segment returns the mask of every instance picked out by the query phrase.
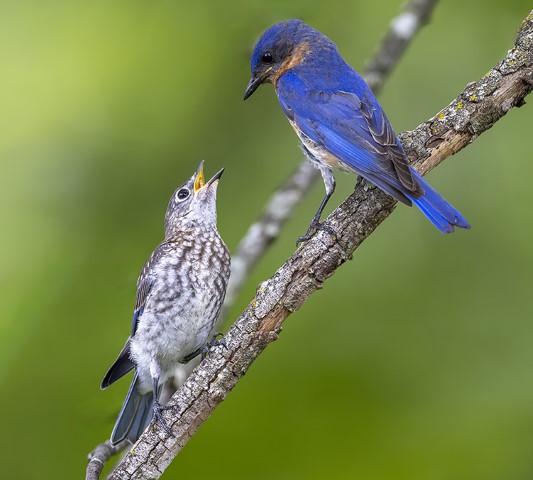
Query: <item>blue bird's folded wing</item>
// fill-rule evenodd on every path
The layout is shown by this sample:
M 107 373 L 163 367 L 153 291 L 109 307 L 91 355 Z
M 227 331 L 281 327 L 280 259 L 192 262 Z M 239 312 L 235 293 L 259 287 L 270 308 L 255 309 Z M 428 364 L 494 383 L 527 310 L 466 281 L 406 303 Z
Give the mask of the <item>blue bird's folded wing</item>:
M 418 198 L 424 193 L 413 175 L 405 154 L 385 114 L 373 96 L 360 98 L 356 93 L 340 91 L 330 93 L 320 92 L 308 92 L 292 100 L 289 94 L 278 91 L 281 105 L 286 114 L 303 134 L 315 143 L 320 145 L 347 167 L 371 181 L 398 200 L 410 205 L 409 197 Z
M 331 156 L 335 157 L 337 161 L 369 180 L 394 198 L 408 205 L 415 203 L 436 227 L 443 233 L 453 232 L 454 227 L 471 228 L 465 218 L 437 192 L 414 170 L 410 167 L 406 155 L 383 110 L 369 89 L 363 89 L 360 97 L 357 93 L 338 90 L 333 92 L 311 91 L 295 93 L 289 89 L 278 89 L 278 97 L 284 111 L 304 142 L 308 140 Z M 325 154 L 323 157 L 327 163 L 329 157 Z

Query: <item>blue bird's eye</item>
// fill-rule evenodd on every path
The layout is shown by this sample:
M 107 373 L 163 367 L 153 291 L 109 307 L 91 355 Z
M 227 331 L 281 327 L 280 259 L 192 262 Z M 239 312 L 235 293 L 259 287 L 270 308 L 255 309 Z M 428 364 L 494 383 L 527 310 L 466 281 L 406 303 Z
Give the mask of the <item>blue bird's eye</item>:
M 269 64 L 273 62 L 273 58 L 271 53 L 269 52 L 264 52 L 262 56 L 262 62 L 265 63 Z
M 183 188 L 179 190 L 177 194 L 177 199 L 180 201 L 182 201 L 189 197 L 190 193 L 188 189 L 184 188 Z

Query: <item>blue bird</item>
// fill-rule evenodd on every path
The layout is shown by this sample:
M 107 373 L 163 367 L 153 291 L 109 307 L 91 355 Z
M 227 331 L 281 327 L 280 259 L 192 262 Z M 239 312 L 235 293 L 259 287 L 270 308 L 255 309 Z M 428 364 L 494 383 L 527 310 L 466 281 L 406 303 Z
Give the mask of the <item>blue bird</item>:
M 329 38 L 299 20 L 289 20 L 275 25 L 266 30 L 255 45 L 251 60 L 252 77 L 245 91 L 244 100 L 251 96 L 262 83 L 268 82 L 273 84 L 283 111 L 300 139 L 305 154 L 321 173 L 326 191 L 326 195 L 314 217 L 306 235 L 298 240 L 307 240 L 316 229 L 332 230 L 320 222 L 320 215 L 335 189 L 335 179 L 332 173 L 332 168 L 354 172 L 370 181 L 397 200 L 409 206 L 415 204 L 434 225 L 443 233 L 453 232 L 455 227 L 470 229 L 466 219 L 434 189 L 409 164 L 406 155 L 381 106 L 361 76 L 344 61 L 333 42 Z

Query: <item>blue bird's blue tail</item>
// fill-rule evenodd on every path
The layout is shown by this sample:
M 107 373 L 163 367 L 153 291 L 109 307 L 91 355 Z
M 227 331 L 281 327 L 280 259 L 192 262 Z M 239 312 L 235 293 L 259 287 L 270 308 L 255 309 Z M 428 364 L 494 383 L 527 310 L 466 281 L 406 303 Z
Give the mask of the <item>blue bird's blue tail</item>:
M 153 393 L 150 391 L 145 394 L 141 394 L 138 389 L 139 379 L 136 372 L 127 395 L 114 427 L 110 440 L 112 445 L 116 445 L 127 438 L 131 443 L 135 443 L 150 423 L 153 415 Z
M 442 233 L 450 233 L 454 231 L 455 227 L 461 228 L 470 229 L 470 225 L 463 215 L 449 203 L 427 182 L 423 178 L 418 172 L 411 168 L 414 176 L 426 193 L 420 198 L 414 198 L 406 195 Z

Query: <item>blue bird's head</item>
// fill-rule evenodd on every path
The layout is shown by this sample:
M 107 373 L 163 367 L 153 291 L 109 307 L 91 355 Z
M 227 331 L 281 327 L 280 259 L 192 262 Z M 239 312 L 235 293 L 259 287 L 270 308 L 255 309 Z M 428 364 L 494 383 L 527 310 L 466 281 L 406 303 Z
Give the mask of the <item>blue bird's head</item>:
M 263 33 L 254 48 L 251 59 L 251 65 L 252 77 L 245 91 L 244 100 L 251 96 L 262 83 L 269 82 L 275 85 L 278 78 L 292 68 L 305 60 L 313 53 L 318 56 L 332 49 L 336 51 L 336 46 L 325 36 L 298 19 L 281 22 L 271 27 Z

